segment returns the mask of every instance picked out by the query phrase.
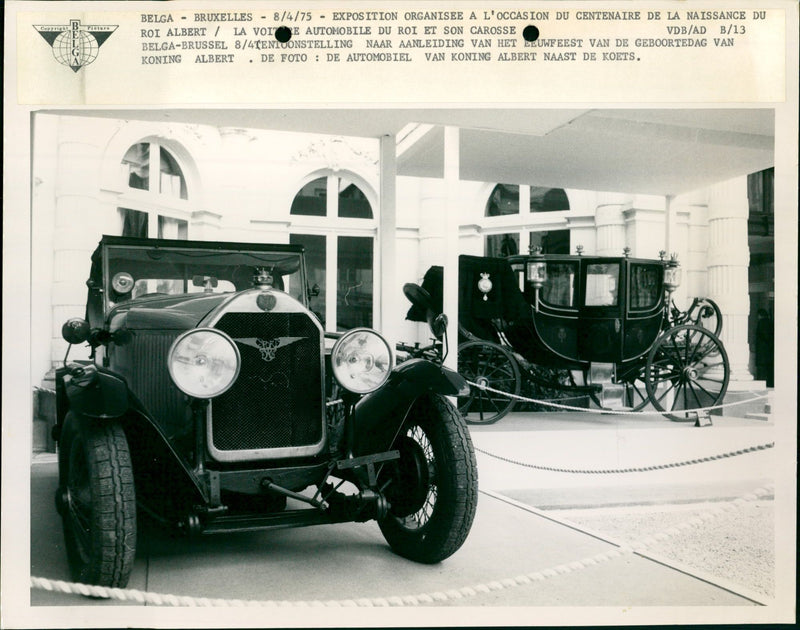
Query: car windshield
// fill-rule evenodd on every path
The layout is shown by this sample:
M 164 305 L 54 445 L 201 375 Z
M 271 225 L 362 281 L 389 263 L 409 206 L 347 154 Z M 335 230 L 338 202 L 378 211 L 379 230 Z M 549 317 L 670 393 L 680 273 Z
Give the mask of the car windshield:
M 106 251 L 105 262 L 105 285 L 108 307 L 112 307 L 128 300 L 159 295 L 175 295 L 195 293 L 220 293 L 238 291 L 253 287 L 253 276 L 260 270 L 263 276 L 270 277 L 274 288 L 284 291 L 304 303 L 306 298 L 302 280 L 301 254 L 294 252 L 281 252 L 211 249 L 183 247 L 178 248 L 143 246 L 109 246 Z

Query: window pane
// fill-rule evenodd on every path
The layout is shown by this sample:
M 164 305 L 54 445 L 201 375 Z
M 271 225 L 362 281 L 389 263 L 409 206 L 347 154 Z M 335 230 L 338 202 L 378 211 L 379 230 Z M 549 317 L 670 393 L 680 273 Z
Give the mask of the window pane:
M 585 306 L 612 306 L 617 305 L 619 268 L 619 264 L 613 263 L 595 264 L 587 265 L 587 277 Z
M 119 208 L 122 218 L 122 236 L 127 236 L 131 237 L 144 238 L 148 238 L 148 213 L 125 208 Z
M 485 255 L 489 257 L 504 257 L 517 254 L 519 251 L 519 233 L 506 233 L 508 234 L 490 235 L 485 238 Z
M 295 215 L 318 216 L 326 216 L 327 210 L 326 206 L 327 202 L 327 178 L 323 177 L 312 181 L 304 186 L 297 194 L 292 204 L 290 212 Z
M 139 143 L 132 146 L 123 157 L 122 166 L 127 177 L 128 187 L 141 190 L 149 190 L 149 151 L 150 147 L 149 143 Z
M 530 199 L 530 212 L 537 212 L 570 210 L 568 198 L 564 190 L 559 188 L 549 188 L 545 187 L 531 186 Z
M 631 308 L 648 308 L 653 306 L 658 302 L 660 289 L 660 266 L 654 265 L 631 264 L 630 271 L 631 275 L 630 284 L 630 293 L 631 291 L 630 304 Z
M 326 289 L 326 237 L 321 235 L 290 234 L 290 244 L 304 246 L 309 288 L 313 294 L 318 288 L 319 294 L 310 296 L 309 307 L 318 317 L 324 326 L 325 319 Z
M 515 214 L 519 214 L 519 186 L 515 185 L 510 185 L 498 184 L 492 192 L 487 203 L 485 213 L 487 217 Z
M 553 231 L 531 232 L 529 239 L 529 252 L 536 246 L 540 247 L 543 254 L 569 254 L 570 230 L 551 230 Z
M 347 237 L 343 236 L 338 238 L 337 279 L 337 330 L 345 330 L 365 326 L 372 327 L 373 297 L 373 239 L 369 237 Z
M 372 209 L 364 193 L 354 184 L 349 182 L 345 179 L 339 180 L 338 216 L 342 218 L 356 218 L 369 219 L 373 218 Z
M 158 238 L 173 239 L 179 239 L 186 240 L 188 237 L 188 225 L 187 221 L 162 216 L 158 216 Z
M 542 287 L 541 297 L 542 301 L 555 306 L 568 307 L 574 307 L 575 281 L 577 263 L 557 263 L 549 262 L 547 265 L 547 279 Z
M 183 199 L 187 199 L 187 193 L 185 181 L 181 170 L 177 162 L 171 154 L 162 147 L 160 150 L 160 185 L 159 192 L 165 195 Z

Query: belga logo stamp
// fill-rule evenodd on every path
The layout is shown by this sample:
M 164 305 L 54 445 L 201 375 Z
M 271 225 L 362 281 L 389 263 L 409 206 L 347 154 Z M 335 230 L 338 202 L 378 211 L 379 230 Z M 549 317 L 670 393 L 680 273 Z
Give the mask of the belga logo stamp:
M 69 67 L 75 72 L 92 63 L 97 57 L 100 47 L 118 27 L 117 25 L 102 26 L 98 25 L 81 25 L 80 20 L 75 19 L 64 25 L 34 25 L 34 27 L 51 47 L 55 58 L 60 63 Z

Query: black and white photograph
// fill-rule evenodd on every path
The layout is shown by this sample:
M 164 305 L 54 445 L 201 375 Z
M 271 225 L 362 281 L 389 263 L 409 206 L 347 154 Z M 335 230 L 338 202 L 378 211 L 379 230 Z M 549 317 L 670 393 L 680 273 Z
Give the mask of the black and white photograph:
M 23 37 L 40 44 L 60 82 L 76 81 L 58 102 L 20 76 L 42 52 L 21 57 L 7 83 L 18 100 L 4 108 L 9 142 L 4 150 L 3 627 L 169 627 L 526 626 L 793 623 L 796 570 L 797 104 L 796 51 L 786 53 L 783 102 L 740 88 L 718 98 L 648 99 L 633 93 L 612 99 L 513 99 L 461 90 L 448 101 L 398 98 L 393 76 L 370 103 L 316 94 L 290 103 L 230 94 L 202 103 L 183 97 L 193 85 L 143 84 L 144 98 L 99 99 L 121 79 L 105 73 L 102 91 L 90 73 L 124 40 L 125 11 L 141 57 L 178 65 L 209 47 L 237 51 L 203 63 L 241 64 L 246 22 L 277 10 L 271 3 L 243 3 L 242 12 L 213 13 L 209 4 L 147 3 L 83 15 L 83 3 L 17 3 L 17 25 L 46 5 Z M 329 27 L 339 38 L 381 28 L 396 56 L 403 27 L 438 36 L 462 27 L 442 9 L 436 27 L 423 25 L 420 3 L 412 11 L 339 13 L 367 26 Z M 709 13 L 702 26 L 743 40 L 759 13 L 748 8 L 741 34 Z M 326 20 L 333 6 L 313 3 L 274 22 Z M 624 20 L 628 3 L 606 15 L 557 1 L 578 20 Z M 548 25 L 548 16 L 517 6 L 497 22 Z M 513 26 L 480 27 L 497 59 Z M 302 54 L 303 29 L 291 23 L 287 37 L 299 47 L 254 55 Z M 796 21 L 797 5 L 779 1 L 773 9 Z M 313 94 L 314 72 L 303 65 L 297 77 Z M 701 23 L 683 5 L 674 24 Z M 796 25 L 780 34 L 796 42 Z

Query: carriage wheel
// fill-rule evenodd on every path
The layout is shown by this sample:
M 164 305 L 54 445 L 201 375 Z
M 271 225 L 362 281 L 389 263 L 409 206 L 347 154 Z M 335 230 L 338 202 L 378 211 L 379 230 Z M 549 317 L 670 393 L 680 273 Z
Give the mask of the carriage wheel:
M 648 398 L 655 408 L 674 421 L 693 421 L 694 417 L 688 417 L 682 411 L 715 406 L 722 401 L 729 382 L 730 368 L 726 351 L 717 336 L 702 326 L 684 325 L 667 330 L 657 338 L 648 356 L 645 371 L 645 382 Z
M 712 299 L 704 298 L 700 300 L 689 310 L 687 323 L 702 327 L 712 332 L 714 335 L 719 336 L 722 329 L 722 315 L 719 307 Z
M 470 395 L 458 398 L 458 410 L 469 424 L 488 424 L 496 422 L 510 412 L 515 403 L 515 399 L 483 389 L 488 387 L 502 392 L 519 395 L 521 384 L 520 370 L 512 354 L 499 345 L 481 341 L 471 341 L 460 345 L 458 349 L 458 371 L 470 384 Z

